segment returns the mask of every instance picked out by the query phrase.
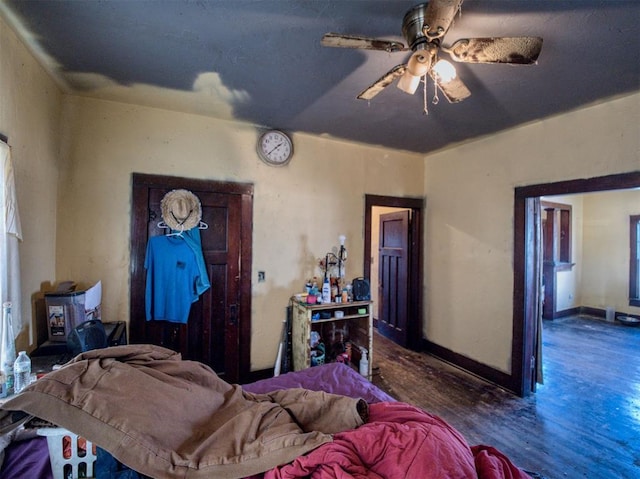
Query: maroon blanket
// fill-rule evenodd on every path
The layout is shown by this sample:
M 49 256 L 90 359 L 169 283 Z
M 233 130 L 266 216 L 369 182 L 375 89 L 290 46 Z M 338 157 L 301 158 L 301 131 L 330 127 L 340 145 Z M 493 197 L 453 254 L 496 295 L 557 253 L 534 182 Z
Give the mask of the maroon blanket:
M 313 390 L 321 390 L 354 397 L 362 397 L 370 403 L 370 419 L 367 424 L 355 430 L 335 435 L 332 443 L 326 444 L 289 464 L 248 479 L 296 479 L 302 477 L 310 477 L 314 479 L 409 478 L 427 478 L 530 479 L 527 475 L 519 469 L 505 456 L 494 448 L 486 446 L 469 447 L 460 433 L 439 418 L 407 404 L 399 403 L 350 368 L 340 363 L 332 363 L 256 382 L 243 386 L 248 391 L 262 393 L 277 389 L 300 387 Z
M 516 467 L 503 455 L 493 448 L 481 446 L 470 448 L 462 436 L 444 421 L 408 404 L 396 402 L 372 404 L 370 408 L 370 422 L 354 430 L 336 434 L 332 443 L 325 444 L 287 465 L 279 467 L 266 473 L 264 479 L 293 479 L 300 478 L 323 479 L 401 479 L 410 478 L 433 479 L 467 478 L 494 479 L 529 479 L 528 475 Z

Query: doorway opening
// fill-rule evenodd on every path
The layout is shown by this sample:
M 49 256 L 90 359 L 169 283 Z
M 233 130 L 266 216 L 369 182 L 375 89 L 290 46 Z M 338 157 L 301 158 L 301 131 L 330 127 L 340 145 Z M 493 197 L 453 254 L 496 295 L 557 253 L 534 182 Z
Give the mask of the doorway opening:
M 372 195 L 365 195 L 365 228 L 363 274 L 370 281 L 374 315 L 374 324 L 380 332 L 399 344 L 410 349 L 417 350 L 421 349 L 423 306 L 422 286 L 423 266 L 423 225 L 424 199 L 391 197 Z M 384 245 L 385 217 L 386 215 L 388 238 L 393 238 L 394 245 Z
M 535 392 L 540 366 L 541 331 L 542 301 L 542 237 L 540 229 L 541 222 L 540 215 L 541 211 L 540 202 L 542 197 L 640 188 L 640 171 L 625 174 L 519 187 L 515 190 L 514 213 L 514 283 L 513 308 L 512 371 L 510 389 L 522 396 Z

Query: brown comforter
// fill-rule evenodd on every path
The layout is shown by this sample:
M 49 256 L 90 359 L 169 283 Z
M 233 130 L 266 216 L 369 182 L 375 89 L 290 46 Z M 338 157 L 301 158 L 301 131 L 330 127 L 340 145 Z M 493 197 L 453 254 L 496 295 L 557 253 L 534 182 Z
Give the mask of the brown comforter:
M 251 394 L 223 381 L 209 368 L 201 363 L 181 360 L 180 355 L 167 349 L 149 345 L 129 345 L 91 351 L 80 355 L 62 369 L 52 372 L 3 405 L 0 420 L 12 411 L 23 411 L 65 428 L 90 440 L 136 471 L 157 478 L 238 478 L 258 473 L 288 462 L 322 444 L 332 441 L 332 434 L 362 425 L 366 404 L 360 400 L 301 389 L 289 389 L 266 394 Z

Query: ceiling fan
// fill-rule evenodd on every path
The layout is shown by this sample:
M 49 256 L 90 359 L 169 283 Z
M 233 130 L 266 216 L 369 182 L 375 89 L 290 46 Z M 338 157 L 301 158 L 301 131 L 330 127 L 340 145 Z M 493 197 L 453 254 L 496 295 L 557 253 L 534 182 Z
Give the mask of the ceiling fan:
M 413 52 L 406 63 L 395 66 L 357 96 L 358 99 L 370 100 L 398 78 L 397 87 L 409 94 L 414 94 L 420 82 L 427 74 L 433 79 L 444 96 L 452 103 L 461 101 L 470 96 L 471 92 L 456 75 L 454 66 L 447 61 L 438 59 L 440 51 L 445 51 L 455 62 L 483 63 L 532 64 L 536 62 L 542 47 L 542 37 L 496 37 L 461 39 L 447 47 L 441 42 L 453 23 L 455 15 L 460 11 L 463 0 L 433 0 L 413 7 L 405 14 L 402 25 L 402 32 L 408 46 L 396 41 L 359 36 L 328 33 L 323 36 L 321 45 L 329 47 L 353 48 L 385 51 L 390 53 L 409 50 Z

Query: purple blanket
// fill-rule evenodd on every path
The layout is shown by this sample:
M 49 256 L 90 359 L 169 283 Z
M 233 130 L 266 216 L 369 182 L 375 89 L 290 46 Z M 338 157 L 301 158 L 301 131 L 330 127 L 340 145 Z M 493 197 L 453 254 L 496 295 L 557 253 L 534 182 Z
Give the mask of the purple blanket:
M 0 470 L 0 479 L 32 478 L 45 479 L 52 479 L 52 474 L 46 437 L 38 437 L 36 438 L 14 442 L 6 448 L 4 461 Z
M 370 403 L 393 401 L 396 400 L 371 383 L 347 365 L 340 363 L 329 363 L 324 365 L 286 374 L 276 377 L 258 381 L 243 386 L 244 390 L 254 393 L 264 393 L 276 390 L 292 388 L 302 388 L 317 391 L 322 391 L 357 398 L 361 398 Z

